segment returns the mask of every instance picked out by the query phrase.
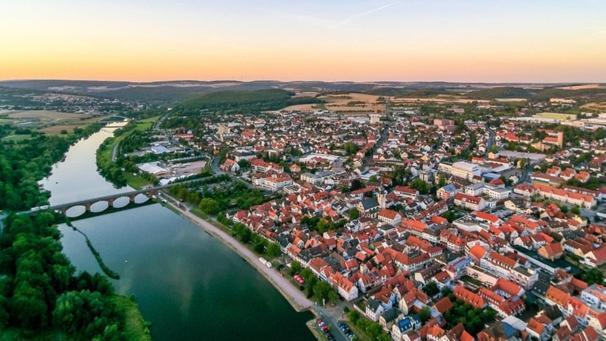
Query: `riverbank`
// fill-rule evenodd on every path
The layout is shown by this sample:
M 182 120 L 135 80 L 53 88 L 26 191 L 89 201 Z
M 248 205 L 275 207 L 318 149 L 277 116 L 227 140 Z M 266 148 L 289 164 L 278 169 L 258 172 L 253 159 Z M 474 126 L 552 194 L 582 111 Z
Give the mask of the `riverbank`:
M 171 209 L 203 229 L 211 235 L 221 241 L 239 255 L 252 266 L 272 284 L 287 300 L 296 311 L 299 312 L 310 310 L 314 303 L 306 297 L 302 292 L 276 270 L 265 266 L 259 259 L 259 257 L 233 237 L 218 227 L 213 223 L 201 218 L 189 211 L 179 209 L 169 202 L 167 202 Z
M 108 181 L 119 187 L 129 186 L 135 189 L 140 189 L 152 183 L 140 175 L 124 171 L 123 166 L 118 164 L 118 157 L 120 153 L 120 144 L 131 134 L 135 132 L 139 132 L 151 129 L 159 117 L 152 117 L 136 121 L 131 121 L 120 129 L 118 133 L 104 141 L 96 151 L 96 162 L 99 173 Z

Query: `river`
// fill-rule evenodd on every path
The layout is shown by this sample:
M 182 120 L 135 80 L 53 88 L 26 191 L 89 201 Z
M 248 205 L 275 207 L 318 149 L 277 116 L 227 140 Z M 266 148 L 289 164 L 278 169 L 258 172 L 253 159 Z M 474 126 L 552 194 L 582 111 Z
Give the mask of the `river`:
M 113 281 L 116 290 L 122 294 L 135 296 L 145 319 L 152 324 L 152 337 L 157 340 L 314 340 L 304 321 L 312 318 L 311 313 L 297 313 L 274 287 L 234 252 L 196 226 L 170 210 L 158 204 L 151 205 L 75 221 L 74 225 L 86 233 L 109 267 L 120 275 L 120 279 Z M 41 183 L 51 192 L 50 203 L 56 204 L 129 190 L 129 188 L 116 189 L 96 172 L 95 150 L 113 132 L 106 128 L 73 145 L 64 160 L 53 167 L 52 174 Z M 81 235 L 66 226 L 60 226 L 64 252 L 78 269 L 93 272 L 101 271 Z

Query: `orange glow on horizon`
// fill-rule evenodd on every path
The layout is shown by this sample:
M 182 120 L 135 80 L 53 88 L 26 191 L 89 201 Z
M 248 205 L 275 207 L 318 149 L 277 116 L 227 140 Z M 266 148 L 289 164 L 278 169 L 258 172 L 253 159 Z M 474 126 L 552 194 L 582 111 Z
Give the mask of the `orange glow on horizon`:
M 421 4 L 393 2 L 373 7 L 366 1 L 352 0 L 351 5 L 358 11 L 344 15 L 349 8 L 311 2 L 288 13 L 258 8 L 242 2 L 239 12 L 216 3 L 185 2 L 185 8 L 155 1 L 147 8 L 115 1 L 82 3 L 64 0 L 53 6 L 39 0 L 36 6 L 22 2 L 0 4 L 0 13 L 11 13 L 0 21 L 0 79 L 37 79 L 44 78 L 148 81 L 185 79 L 206 80 L 224 79 L 247 80 L 265 79 L 286 80 L 346 80 L 357 81 L 390 80 L 414 81 L 551 82 L 606 82 L 606 25 L 597 11 L 577 9 L 576 25 L 555 21 L 540 7 L 528 9 L 538 11 L 529 15 L 522 11 L 512 11 L 502 18 L 486 16 L 473 11 L 492 13 L 495 5 L 480 8 L 471 1 L 464 2 L 458 15 L 446 16 Z M 298 14 L 312 3 L 326 11 L 317 17 Z M 551 14 L 556 19 L 571 13 L 563 5 L 561 10 Z M 420 21 L 420 15 L 434 21 L 431 26 Z M 296 6 L 275 2 L 274 7 Z M 439 3 L 443 7 L 454 5 Z

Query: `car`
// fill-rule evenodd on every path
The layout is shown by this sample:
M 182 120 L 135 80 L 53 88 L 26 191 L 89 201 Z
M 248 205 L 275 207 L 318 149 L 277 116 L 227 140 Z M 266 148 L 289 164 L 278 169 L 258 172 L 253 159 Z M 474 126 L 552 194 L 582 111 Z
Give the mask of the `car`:
M 305 282 L 303 278 L 299 275 L 294 275 L 293 278 L 299 285 L 303 285 Z

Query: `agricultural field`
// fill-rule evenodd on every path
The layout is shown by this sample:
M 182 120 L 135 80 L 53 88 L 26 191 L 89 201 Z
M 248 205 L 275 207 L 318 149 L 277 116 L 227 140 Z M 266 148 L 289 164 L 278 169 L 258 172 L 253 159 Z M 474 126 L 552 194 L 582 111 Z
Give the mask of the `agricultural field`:
M 606 102 L 591 102 L 581 106 L 582 109 L 592 110 L 599 111 L 606 111 Z
M 78 113 L 70 113 L 46 110 L 29 110 L 25 111 L 11 111 L 5 112 L 0 115 L 0 124 L 7 124 L 26 129 L 39 130 L 51 135 L 72 132 L 75 128 L 89 125 L 103 119 L 103 116 L 94 116 Z
M 381 96 L 358 93 L 347 93 L 349 94 L 327 95 L 319 97 L 324 100 L 326 109 L 338 112 L 356 112 L 383 111 L 385 106 L 384 102 L 378 100 Z

